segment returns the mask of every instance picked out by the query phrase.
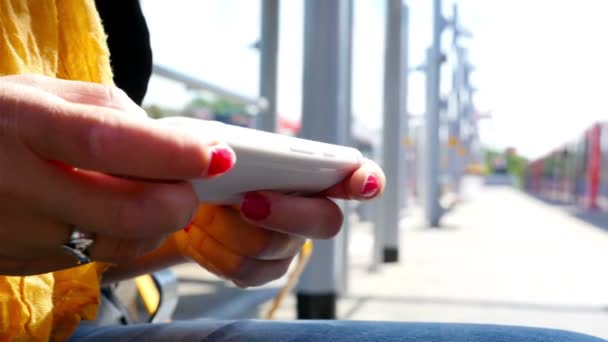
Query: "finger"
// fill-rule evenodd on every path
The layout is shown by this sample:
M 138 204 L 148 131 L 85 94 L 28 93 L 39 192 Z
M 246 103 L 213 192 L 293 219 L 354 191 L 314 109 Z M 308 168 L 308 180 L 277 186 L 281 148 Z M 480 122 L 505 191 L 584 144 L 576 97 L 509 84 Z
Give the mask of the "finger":
M 66 253 L 62 246 L 68 242 L 71 232 L 74 227 L 68 224 L 49 220 L 50 219 L 33 215 L 24 216 L 8 215 L 2 215 L 3 219 L 0 228 L 0 239 L 3 243 L 0 247 L 0 255 L 10 256 L 11 258 L 26 259 L 52 258 L 58 255 Z M 144 239 L 125 239 L 99 234 L 93 236 L 94 242 L 89 251 L 92 260 L 116 263 L 129 261 L 154 250 L 164 241 L 165 236 L 161 235 Z M 86 233 L 91 233 L 82 229 L 78 229 Z
M 370 160 L 365 160 L 362 166 L 349 177 L 338 184 L 327 190 L 322 193 L 323 196 L 340 199 L 355 199 L 359 200 L 370 199 L 377 197 L 382 193 L 385 186 L 385 175 L 377 164 Z
M 137 240 L 130 240 L 110 237 L 102 235 L 95 236 L 94 242 L 89 249 L 89 255 L 91 260 L 119 264 L 127 263 L 135 259 L 155 250 L 161 245 L 165 238 L 164 236 L 160 236 L 153 238 Z
M 2 243 L 0 246 L 0 254 L 20 258 L 37 258 L 62 251 L 62 245 L 67 242 L 70 230 L 67 224 L 50 220 L 46 218 L 31 214 L 25 214 L 17 213 L 13 215 L 3 211 L 0 215 L 2 219 L 0 226 L 0 240 Z
M 317 239 L 327 239 L 336 235 L 341 228 L 343 217 L 341 210 L 334 202 L 324 197 L 299 197 L 270 192 L 252 192 L 245 195 L 240 208 L 242 217 L 252 223 L 276 231 L 291 235 L 296 235 L 301 237 Z
M 26 248 L 27 245 L 12 245 L 0 247 L 0 254 L 7 260 L 19 261 L 13 263 L 13 267 L 19 267 L 24 268 L 18 271 L 11 271 L 15 273 L 39 272 L 43 267 L 58 269 L 74 266 L 77 264 L 77 260 L 63 249 L 63 244 L 67 242 L 67 238 L 62 243 L 51 246 L 47 246 L 39 248 Z M 129 240 L 113 238 L 105 236 L 94 236 L 94 242 L 87 251 L 90 258 L 94 261 L 111 263 L 116 264 L 128 263 L 158 248 L 165 239 L 162 237 L 144 240 Z M 45 259 L 52 261 L 48 263 L 39 263 L 37 262 Z M 25 269 L 28 265 L 35 269 L 27 271 Z
M 36 258 L 15 258 L 8 256 L 0 255 L 0 275 L 13 276 L 26 276 L 46 273 L 65 269 L 77 266 L 79 262 L 72 256 L 68 255 L 65 253 L 55 253 L 52 257 Z
M 4 102 L 3 115 L 10 133 L 14 131 L 19 139 L 38 155 L 45 159 L 59 160 L 75 167 L 109 173 L 136 177 L 158 179 L 188 179 L 215 176 L 224 172 L 233 166 L 235 159 L 234 153 L 227 145 L 218 143 L 219 140 L 213 137 L 197 137 L 179 132 L 173 128 L 164 126 L 153 120 L 143 120 L 124 115 L 124 111 L 98 106 L 71 103 L 49 93 L 29 87 L 10 87 L 0 83 L 0 101 Z
M 40 211 L 43 215 L 71 224 L 80 229 L 117 238 L 132 239 L 150 238 L 176 231 L 188 224 L 196 211 L 198 200 L 191 184 L 187 182 L 157 183 L 119 178 L 99 173 L 79 170 L 66 171 L 45 163 L 34 168 L 36 171 L 27 177 L 28 181 L 18 190 L 25 194 L 19 197 L 30 198 L 30 205 Z
M 28 86 L 43 90 L 70 102 L 113 108 L 123 110 L 129 114 L 141 117 L 147 117 L 146 112 L 129 98 L 127 94 L 119 88 L 109 85 L 104 85 L 96 83 L 79 81 L 58 79 L 41 75 L 31 74 L 22 74 L 18 75 L 11 75 L 3 77 L 1 81 L 6 81 Z
M 248 257 L 263 260 L 274 260 L 292 258 L 298 253 L 305 240 L 304 238 L 293 236 L 262 228 L 243 220 L 238 210 L 232 208 L 207 205 L 201 205 L 193 221 L 193 228 L 188 231 L 189 239 L 194 241 L 202 239 L 208 234 L 232 252 Z
M 186 253 L 191 257 L 200 265 L 217 275 L 238 282 L 240 286 L 259 286 L 271 281 L 279 278 L 286 273 L 292 259 L 272 260 L 260 260 L 246 257 L 231 251 L 214 238 L 202 230 L 201 231 L 205 238 L 198 239 L 196 244 L 191 244 L 186 247 Z

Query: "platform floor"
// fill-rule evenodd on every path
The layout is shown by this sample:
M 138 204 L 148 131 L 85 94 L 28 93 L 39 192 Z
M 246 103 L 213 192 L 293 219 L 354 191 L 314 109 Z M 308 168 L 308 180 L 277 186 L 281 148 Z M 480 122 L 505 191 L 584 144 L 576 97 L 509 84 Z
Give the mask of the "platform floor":
M 444 217 L 440 230 L 426 227 L 419 212 L 411 210 L 401 222 L 400 263 L 384 265 L 376 272 L 370 272 L 372 237 L 371 223 L 357 222 L 352 228 L 350 246 L 349 292 L 338 301 L 338 314 L 340 319 L 496 323 L 558 328 L 591 334 L 608 339 L 608 232 L 602 224 L 608 225 L 608 217 L 574 211 L 538 200 L 507 186 L 490 186 L 456 207 Z M 180 303 L 174 318 L 208 317 L 227 318 L 261 318 L 282 280 L 257 289 L 240 290 L 216 278 L 194 265 L 184 265 L 174 268 L 180 279 Z M 289 296 L 276 315 L 280 319 L 295 319 L 295 299 Z

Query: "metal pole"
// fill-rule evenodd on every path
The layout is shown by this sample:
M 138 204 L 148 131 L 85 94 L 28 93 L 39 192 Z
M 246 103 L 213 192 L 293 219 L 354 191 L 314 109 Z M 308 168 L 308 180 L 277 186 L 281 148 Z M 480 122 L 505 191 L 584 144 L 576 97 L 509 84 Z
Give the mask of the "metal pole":
M 407 27 L 405 23 L 407 15 L 407 8 L 403 5 L 402 0 L 387 0 L 386 17 L 384 79 L 384 98 L 382 162 L 387 184 L 384 195 L 380 198 L 377 232 L 382 239 L 382 262 L 397 262 L 399 258 L 399 235 L 400 205 L 405 187 L 404 171 L 405 165 L 405 153 L 403 144 L 404 130 L 403 124 L 405 113 L 406 90 L 404 72 L 407 72 L 407 64 L 404 58 L 407 54 L 407 50 L 405 37 Z
M 441 50 L 441 34 L 445 26 L 444 18 L 442 17 L 441 6 L 442 0 L 433 0 L 433 41 L 431 47 L 428 51 L 427 62 L 427 98 L 425 147 L 426 151 L 425 166 L 426 177 L 425 186 L 425 216 L 428 223 L 431 227 L 437 227 L 442 213 L 439 203 L 440 190 L 439 185 L 440 176 L 439 163 L 440 143 L 439 139 L 440 89 L 440 66 L 442 57 Z
M 467 118 L 467 123 L 470 128 L 469 133 L 469 137 L 467 141 L 468 155 L 468 162 L 481 162 L 482 158 L 478 140 L 479 140 L 478 123 L 474 115 L 475 108 L 473 103 L 474 89 L 470 82 L 470 75 L 472 71 L 472 66 L 466 62 L 464 65 L 464 86 L 466 95 L 465 104 L 463 111 L 463 115 Z
M 352 0 L 306 0 L 305 5 L 303 95 L 301 137 L 332 143 L 345 144 L 350 120 L 346 103 L 350 101 L 350 84 L 345 84 L 351 79 L 343 74 L 350 68 L 344 67 L 350 57 L 350 43 L 347 38 L 350 21 L 345 13 L 352 11 Z M 337 240 L 327 240 L 315 242 L 315 250 L 307 267 L 301 276 L 297 291 L 298 318 L 331 319 L 336 318 L 336 302 L 338 289 L 339 267 L 337 260 Z
M 342 128 L 342 136 L 338 138 L 342 144 L 351 146 L 355 145 L 352 138 L 352 52 L 353 4 L 349 1 L 341 4 L 343 8 L 340 12 L 345 23 L 341 27 L 343 31 L 340 35 L 343 39 L 342 64 L 341 81 L 344 87 L 341 106 L 346 113 L 345 118 L 345 123 Z M 350 218 L 352 212 L 352 208 L 349 202 L 341 201 L 339 204 L 342 209 L 344 217 L 344 223 L 339 237 L 340 247 L 340 252 L 339 259 L 340 263 L 339 294 L 343 296 L 347 294 L 349 285 L 349 253 L 350 231 L 351 227 Z
M 407 105 L 408 101 L 410 68 L 409 65 L 409 6 L 405 3 L 402 4 L 401 33 L 401 67 L 400 71 L 401 79 L 400 114 L 400 138 L 399 145 L 400 149 L 399 156 L 399 164 L 401 165 L 399 177 L 399 186 L 401 198 L 399 207 L 400 211 L 407 207 L 408 181 L 408 164 L 407 160 L 408 148 L 405 141 L 409 136 L 409 110 Z
M 260 77 L 259 81 L 260 97 L 266 99 L 267 107 L 257 116 L 257 128 L 263 130 L 270 132 L 275 132 L 277 128 L 277 111 L 276 107 L 277 99 L 277 80 L 278 58 L 279 7 L 279 0 L 262 0 L 261 15 L 260 63 Z
M 461 176 L 462 170 L 460 166 L 461 163 L 459 154 L 457 148 L 462 145 L 461 128 L 463 108 L 463 57 L 459 47 L 455 46 L 456 58 L 456 64 L 453 70 L 451 100 L 449 108 L 449 147 L 448 151 L 449 159 L 449 167 L 451 182 L 455 187 L 457 191 Z
M 454 100 L 452 110 L 453 118 L 450 122 L 450 136 L 456 144 L 450 146 L 450 169 L 453 183 L 458 187 L 464 170 L 464 157 L 456 148 L 462 149 L 465 145 L 465 141 L 462 130 L 463 123 L 466 118 L 466 114 L 467 102 L 469 101 L 467 80 L 468 76 L 467 58 L 466 53 L 464 48 L 460 47 L 458 43 L 461 37 L 469 37 L 472 35 L 464 28 L 460 24 L 459 8 L 457 3 L 453 3 L 453 14 L 452 21 L 453 33 L 452 48 L 456 59 L 456 63 L 453 72 L 453 88 L 452 95 Z

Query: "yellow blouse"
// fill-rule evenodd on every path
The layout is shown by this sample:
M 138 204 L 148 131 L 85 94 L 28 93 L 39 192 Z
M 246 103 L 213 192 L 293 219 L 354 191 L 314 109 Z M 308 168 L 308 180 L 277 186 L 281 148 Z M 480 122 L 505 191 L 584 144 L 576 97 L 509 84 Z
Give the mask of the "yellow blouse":
M 90 0 L 0 0 L 0 75 L 35 73 L 59 78 L 112 84 L 112 76 L 106 39 L 94 2 Z M 29 341 L 65 340 L 69 337 L 81 319 L 94 319 L 99 302 L 99 278 L 107 264 L 92 263 L 80 267 L 41 275 L 21 277 L 15 276 L 0 276 L 0 341 L 24 340 Z

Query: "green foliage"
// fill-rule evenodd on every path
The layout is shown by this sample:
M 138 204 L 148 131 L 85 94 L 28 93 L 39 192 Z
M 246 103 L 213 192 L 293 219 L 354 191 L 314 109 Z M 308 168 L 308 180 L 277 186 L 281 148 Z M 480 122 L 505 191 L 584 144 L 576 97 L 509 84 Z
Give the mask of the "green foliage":
M 485 160 L 486 166 L 490 173 L 497 171 L 495 169 L 496 161 L 500 158 L 504 160 L 506 171 L 509 175 L 513 176 L 516 182 L 516 186 L 523 187 L 526 168 L 528 163 L 528 160 L 518 155 L 511 148 L 501 152 L 489 149 L 485 149 Z
M 162 118 L 168 116 L 176 115 L 176 111 L 174 110 L 163 108 L 157 105 L 150 105 L 152 106 L 144 107 L 144 109 L 149 117 L 156 119 Z
M 191 109 L 196 108 L 203 108 L 208 110 L 212 112 L 218 116 L 227 116 L 235 114 L 242 114 L 246 113 L 246 107 L 242 104 L 221 98 L 208 98 L 200 96 L 193 99 L 186 107 Z
M 203 94 L 195 98 L 182 108 L 175 110 L 173 109 L 163 108 L 157 105 L 152 105 L 144 108 L 150 117 L 158 119 L 163 117 L 179 115 L 186 116 L 196 116 L 195 113 L 199 110 L 205 110 L 212 114 L 213 119 L 226 122 L 231 122 L 235 115 L 236 116 L 242 115 L 249 116 L 245 105 L 221 98 L 210 96 L 206 96 Z
M 485 158 L 486 169 L 491 173 L 495 172 L 495 161 L 501 154 L 493 150 L 487 149 L 484 152 L 485 156 L 484 160 Z

